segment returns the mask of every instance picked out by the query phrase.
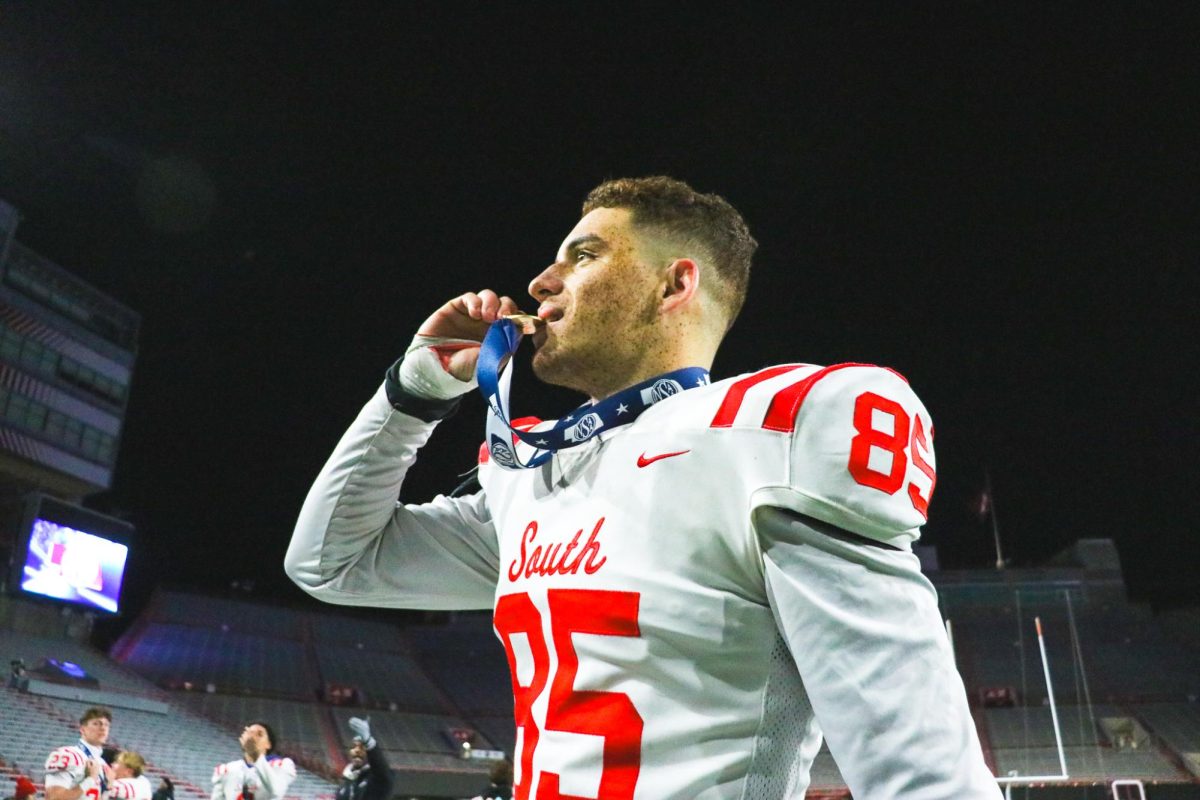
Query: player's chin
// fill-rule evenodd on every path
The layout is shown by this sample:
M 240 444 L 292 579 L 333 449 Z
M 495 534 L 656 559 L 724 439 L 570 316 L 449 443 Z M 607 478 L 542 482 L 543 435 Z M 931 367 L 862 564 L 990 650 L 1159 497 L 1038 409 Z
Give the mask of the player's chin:
M 531 367 L 536 377 L 543 382 L 554 384 L 561 383 L 561 379 L 566 371 L 564 364 L 566 360 L 560 350 L 548 343 L 535 351 L 531 362 Z

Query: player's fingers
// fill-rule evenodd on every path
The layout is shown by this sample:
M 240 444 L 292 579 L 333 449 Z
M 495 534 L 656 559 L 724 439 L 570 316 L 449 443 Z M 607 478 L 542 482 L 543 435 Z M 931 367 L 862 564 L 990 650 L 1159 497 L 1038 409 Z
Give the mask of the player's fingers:
M 513 299 L 507 296 L 503 296 L 499 298 L 499 305 L 498 316 L 504 316 L 521 313 L 519 307 Z
M 479 318 L 488 323 L 494 322 L 500 306 L 499 298 L 493 290 L 487 289 L 483 289 L 478 294 L 480 301 L 480 310 L 481 314 Z
M 455 338 L 482 339 L 489 324 L 494 321 L 500 313 L 503 304 L 494 291 L 485 289 L 478 292 L 466 292 L 450 300 L 422 323 L 418 330 L 421 335 Z
M 464 312 L 473 319 L 481 319 L 482 301 L 478 294 L 471 292 L 467 292 L 460 296 L 461 305 Z

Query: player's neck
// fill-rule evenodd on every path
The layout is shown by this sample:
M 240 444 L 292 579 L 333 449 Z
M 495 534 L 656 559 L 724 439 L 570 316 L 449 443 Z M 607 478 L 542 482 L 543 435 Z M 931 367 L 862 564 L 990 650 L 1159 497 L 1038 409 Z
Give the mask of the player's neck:
M 629 365 L 620 378 L 589 393 L 594 402 L 636 385 L 673 371 L 693 367 L 710 370 L 715 356 L 716 348 L 704 335 L 704 331 L 695 326 L 682 326 L 668 335 L 647 341 L 638 359 Z
M 665 374 L 690 367 L 698 367 L 711 370 L 712 357 L 695 354 L 666 359 L 652 359 L 640 364 L 624 373 L 621 377 L 590 388 L 587 392 L 592 402 L 596 403 L 627 389 Z

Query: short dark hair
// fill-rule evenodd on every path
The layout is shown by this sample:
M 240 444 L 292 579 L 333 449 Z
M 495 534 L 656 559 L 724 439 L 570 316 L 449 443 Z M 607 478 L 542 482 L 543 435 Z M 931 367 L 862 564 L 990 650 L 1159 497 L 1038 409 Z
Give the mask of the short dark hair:
M 112 714 L 111 710 L 105 707 L 95 706 L 86 709 L 83 713 L 79 721 L 80 726 L 84 725 L 92 719 L 101 718 L 108 720 L 111 724 L 112 718 Z
M 752 257 L 758 245 L 741 215 L 726 199 L 716 194 L 698 192 L 683 181 L 665 175 L 608 180 L 589 191 L 581 209 L 584 215 L 597 208 L 621 208 L 630 209 L 634 225 L 657 228 L 688 242 L 695 242 L 710 257 L 718 278 L 717 286 L 709 286 L 728 314 L 727 327 L 736 319 L 744 302 L 748 285 Z
M 268 723 L 258 720 L 247 722 L 247 727 L 254 725 L 260 725 L 265 731 L 270 741 L 271 745 L 267 750 L 267 753 L 272 754 L 278 750 L 278 741 L 272 728 Z

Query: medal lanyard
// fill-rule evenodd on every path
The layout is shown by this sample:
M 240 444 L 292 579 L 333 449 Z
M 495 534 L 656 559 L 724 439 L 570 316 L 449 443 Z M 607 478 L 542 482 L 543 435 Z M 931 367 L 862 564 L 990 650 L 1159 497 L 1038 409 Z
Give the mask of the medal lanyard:
M 98 758 L 102 760 L 103 751 L 98 755 L 93 755 L 90 746 L 81 738 L 79 743 L 80 747 L 88 758 Z M 107 782 L 104 768 L 98 769 L 97 780 L 102 794 L 107 788 Z
M 512 427 L 509 409 L 509 398 L 512 376 L 511 364 L 501 367 L 502 363 L 516 352 L 523 335 L 511 319 L 499 319 L 491 325 L 483 341 L 477 364 L 476 377 L 489 409 L 486 428 L 487 450 L 498 465 L 510 469 L 533 468 L 545 463 L 557 451 L 582 444 L 599 433 L 631 422 L 653 404 L 683 391 L 710 383 L 708 370 L 697 367 L 688 367 L 661 375 L 623 390 L 594 404 L 586 403 L 547 430 L 523 431 Z M 528 447 L 517 448 L 518 441 Z

